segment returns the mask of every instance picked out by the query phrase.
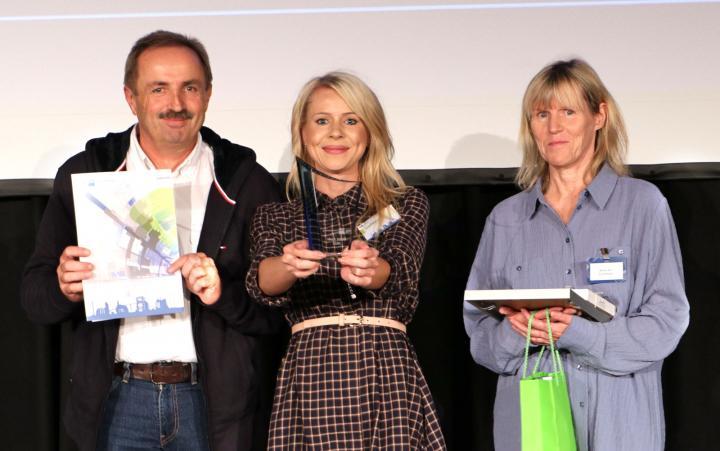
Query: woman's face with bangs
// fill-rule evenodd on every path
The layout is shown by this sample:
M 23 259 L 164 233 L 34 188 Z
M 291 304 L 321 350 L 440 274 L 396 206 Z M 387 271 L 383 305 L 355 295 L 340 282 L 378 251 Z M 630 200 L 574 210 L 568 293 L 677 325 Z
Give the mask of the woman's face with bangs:
M 538 104 L 531 112 L 530 128 L 541 157 L 548 163 L 550 170 L 576 169 L 583 172 L 590 167 L 595 149 L 596 131 L 604 126 L 606 118 L 606 105 L 602 102 L 597 113 L 592 112 L 584 99 L 573 89 L 568 87 L 561 91 L 560 95 L 553 96 L 547 104 Z

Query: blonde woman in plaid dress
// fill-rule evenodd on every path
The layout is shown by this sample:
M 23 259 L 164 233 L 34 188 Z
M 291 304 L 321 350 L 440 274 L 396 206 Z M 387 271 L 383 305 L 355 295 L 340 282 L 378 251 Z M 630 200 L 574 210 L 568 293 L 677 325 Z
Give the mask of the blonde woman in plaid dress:
M 278 378 L 270 427 L 269 449 L 368 450 L 446 449 L 431 394 L 404 328 L 410 322 L 418 302 L 418 275 L 424 252 L 428 212 L 427 197 L 418 190 L 406 186 L 391 164 L 393 149 L 382 108 L 373 92 L 358 77 L 335 71 L 305 84 L 292 111 L 292 153 L 316 169 L 317 220 L 321 234 L 317 249 L 309 249 L 296 167 L 292 169 L 288 181 L 289 203 L 260 206 L 252 223 L 252 265 L 247 277 L 247 289 L 258 302 L 282 308 L 293 332 Z M 359 239 L 357 225 L 374 217 L 380 224 L 393 222 L 387 206 L 395 208 L 400 219 L 370 240 Z

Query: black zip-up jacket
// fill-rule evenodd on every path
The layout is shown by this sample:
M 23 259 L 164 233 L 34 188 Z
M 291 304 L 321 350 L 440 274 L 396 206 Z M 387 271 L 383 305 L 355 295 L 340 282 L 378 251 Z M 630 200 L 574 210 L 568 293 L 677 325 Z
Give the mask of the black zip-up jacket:
M 268 412 L 260 412 L 259 393 L 259 387 L 273 385 L 259 379 L 260 362 L 264 362 L 263 336 L 276 333 L 282 326 L 281 317 L 250 300 L 243 284 L 248 269 L 249 229 L 253 213 L 258 205 L 280 200 L 280 191 L 274 178 L 255 161 L 255 152 L 221 138 L 210 129 L 202 127 L 202 139 L 213 149 L 216 182 L 211 186 L 197 250 L 214 259 L 223 283 L 221 298 L 212 306 L 203 305 L 194 295 L 191 304 L 192 327 L 198 360 L 199 379 L 206 399 L 210 445 L 213 450 L 259 449 L 265 446 L 262 436 L 253 436 L 253 425 Z M 129 148 L 131 128 L 122 133 L 114 133 L 87 142 L 85 151 L 72 157 L 59 168 L 40 227 L 34 252 L 25 269 L 21 290 L 22 303 L 31 321 L 47 324 L 70 320 L 74 329 L 70 389 L 64 416 L 65 428 L 82 450 L 95 450 L 97 434 L 111 383 L 120 321 L 86 322 L 83 303 L 71 303 L 60 291 L 56 273 L 59 257 L 65 247 L 77 244 L 77 237 L 70 175 L 74 173 L 114 171 L 123 165 Z

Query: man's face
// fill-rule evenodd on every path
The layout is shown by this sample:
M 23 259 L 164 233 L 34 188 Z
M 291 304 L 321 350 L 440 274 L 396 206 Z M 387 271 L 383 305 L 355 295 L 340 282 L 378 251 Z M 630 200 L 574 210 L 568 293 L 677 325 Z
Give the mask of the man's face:
M 125 97 L 131 109 L 138 119 L 140 145 L 146 153 L 176 154 L 191 150 L 195 145 L 198 132 L 203 123 L 211 94 L 211 87 L 207 85 L 200 60 L 193 51 L 184 46 L 149 48 L 138 57 L 137 76 L 134 89 L 125 86 Z

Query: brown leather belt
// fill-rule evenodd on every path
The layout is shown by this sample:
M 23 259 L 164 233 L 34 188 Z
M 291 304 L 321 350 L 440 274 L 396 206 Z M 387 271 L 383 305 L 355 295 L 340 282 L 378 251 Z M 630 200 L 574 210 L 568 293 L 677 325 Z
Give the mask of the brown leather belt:
M 129 377 L 152 382 L 156 384 L 171 384 L 191 382 L 192 378 L 192 364 L 181 362 L 156 362 L 145 364 L 129 364 Z M 124 362 L 116 362 L 114 366 L 114 374 L 123 378 L 125 370 L 124 367 Z

